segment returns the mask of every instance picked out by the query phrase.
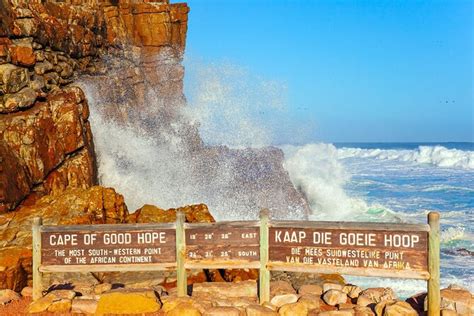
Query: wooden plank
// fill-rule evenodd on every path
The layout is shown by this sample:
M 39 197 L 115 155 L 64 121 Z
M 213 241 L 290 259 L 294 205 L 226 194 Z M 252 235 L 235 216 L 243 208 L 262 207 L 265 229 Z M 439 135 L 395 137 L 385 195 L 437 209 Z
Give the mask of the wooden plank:
M 339 268 L 318 266 L 302 265 L 293 264 L 277 263 L 270 262 L 267 266 L 269 270 L 274 271 L 306 272 L 311 273 L 325 273 L 330 274 L 335 273 L 359 276 L 377 277 L 400 278 L 404 278 L 424 280 L 428 280 L 430 276 L 428 271 L 407 271 L 399 270 L 365 269 L 346 267 L 337 267 Z
M 259 221 L 220 221 L 222 222 L 202 223 L 186 223 L 184 224 L 186 231 L 187 229 L 198 228 L 205 228 L 224 227 L 235 227 L 239 228 L 246 227 L 259 227 L 260 223 Z
M 145 264 L 123 265 L 89 265 L 85 266 L 81 265 L 61 265 L 41 266 L 39 270 L 42 272 L 54 273 L 59 272 L 107 272 L 146 271 L 151 271 L 174 270 L 176 267 L 176 263 L 160 263 L 156 264 Z
M 64 231 L 47 231 L 41 233 L 42 247 L 42 265 L 61 265 L 132 264 L 176 262 L 175 237 L 176 239 L 175 230 L 170 228 L 150 229 L 149 228 L 143 229 L 134 228 L 133 230 L 122 230 L 114 231 L 110 230 L 100 231 L 77 231 L 72 230 Z
M 185 266 L 186 269 L 260 269 L 260 261 L 247 262 L 249 261 L 239 261 L 235 260 L 229 261 L 218 262 L 214 260 L 208 261 L 202 260 L 204 261 L 200 261 L 186 262 Z
M 42 223 L 42 218 L 38 217 L 33 218 L 32 233 L 32 245 L 33 249 L 32 254 L 32 263 L 33 291 L 32 296 L 33 302 L 42 297 L 42 274 L 40 270 L 41 262 L 42 245 L 41 242 L 41 234 L 40 230 Z
M 429 267 L 430 277 L 428 281 L 428 316 L 440 316 L 440 301 L 441 303 L 440 294 L 440 214 L 437 212 L 430 212 L 428 215 L 428 222 L 431 229 L 429 235 Z
M 358 222 L 316 221 L 269 221 L 269 227 L 305 228 L 335 229 L 365 230 L 395 230 L 405 232 L 413 231 L 416 232 L 429 232 L 430 228 L 427 224 L 394 223 L 388 223 L 366 222 L 367 223 Z
M 332 268 L 334 272 L 342 273 L 343 268 L 349 268 L 363 270 L 370 270 L 371 276 L 379 272 L 381 276 L 388 275 L 400 275 L 400 271 L 404 271 L 408 275 L 425 275 L 428 270 L 428 236 L 426 232 L 391 230 L 365 230 L 349 228 L 330 229 L 326 228 L 302 227 L 297 228 L 291 227 L 269 227 L 270 240 L 269 245 L 269 262 L 274 265 L 302 267 L 306 266 L 313 270 L 321 268 Z M 395 271 L 392 273 L 385 272 L 389 270 Z
M 185 230 L 184 226 L 185 216 L 184 212 L 181 211 L 177 212 L 176 225 L 176 252 L 177 274 L 177 291 L 178 297 L 183 297 L 187 295 L 187 277 L 185 267 L 186 246 L 185 239 Z
M 269 259 L 269 231 L 268 227 L 269 217 L 269 212 L 266 208 L 260 212 L 260 265 L 259 282 L 260 304 L 270 301 L 270 272 L 267 266 Z
M 227 222 L 225 223 L 217 223 L 202 225 L 188 225 L 186 231 L 186 258 L 188 262 L 205 260 L 209 262 L 214 261 L 219 262 L 223 261 L 227 262 L 234 261 L 245 262 L 254 261 L 258 261 L 260 256 L 259 241 L 260 241 L 259 228 L 254 222 L 252 227 L 240 226 L 249 222 Z
M 174 229 L 176 224 L 174 223 L 145 223 L 141 224 L 105 224 L 83 225 L 64 225 L 60 226 L 52 225 L 46 225 L 41 227 L 41 232 L 57 232 L 80 231 L 86 231 L 93 232 L 102 231 L 100 232 L 109 231 L 122 231 L 137 230 L 170 229 Z

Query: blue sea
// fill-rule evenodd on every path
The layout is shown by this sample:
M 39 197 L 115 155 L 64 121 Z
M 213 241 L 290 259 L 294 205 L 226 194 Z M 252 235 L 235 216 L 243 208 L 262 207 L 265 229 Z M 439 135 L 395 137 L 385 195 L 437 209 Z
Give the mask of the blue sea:
M 441 282 L 443 287 L 454 283 L 474 291 L 474 143 L 341 143 L 331 144 L 317 143 L 300 146 L 284 146 L 286 160 L 285 165 L 295 186 L 304 192 L 310 202 L 313 213 L 311 217 L 316 220 L 337 220 L 391 222 L 426 223 L 427 215 L 431 210 L 441 212 Z M 426 289 L 425 281 L 387 279 L 387 283 L 395 289 L 400 296 L 407 296 Z M 349 281 L 366 286 L 380 286 L 380 278 L 375 279 L 347 276 Z

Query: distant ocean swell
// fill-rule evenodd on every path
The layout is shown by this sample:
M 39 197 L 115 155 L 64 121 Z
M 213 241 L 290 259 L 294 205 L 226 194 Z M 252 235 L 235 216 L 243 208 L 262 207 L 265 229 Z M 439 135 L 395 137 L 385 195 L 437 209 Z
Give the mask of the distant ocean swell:
M 312 212 L 309 219 L 327 221 L 341 220 L 346 221 L 394 222 L 426 222 L 427 214 L 431 211 L 441 212 L 442 285 L 446 286 L 450 283 L 457 283 L 474 291 L 474 200 L 472 196 L 474 189 L 474 151 L 440 146 L 419 146 L 407 145 L 398 149 L 390 148 L 390 144 L 366 144 L 359 147 L 336 146 L 332 144 L 318 143 L 301 146 L 282 146 L 285 156 L 285 166 L 295 187 L 304 193 L 310 204 Z M 409 280 L 389 281 L 402 297 L 424 289 L 424 282 Z M 377 282 L 361 278 L 348 277 L 355 283 L 373 287 Z
M 452 168 L 457 168 L 474 170 L 474 151 L 467 151 L 456 149 L 448 149 L 442 146 L 420 146 L 415 150 L 372 149 L 352 148 L 344 148 L 338 149 L 338 157 L 341 158 L 355 157 L 366 158 L 373 158 L 383 160 L 397 160 L 407 162 L 413 162 L 421 164 L 431 164 L 439 167 Z

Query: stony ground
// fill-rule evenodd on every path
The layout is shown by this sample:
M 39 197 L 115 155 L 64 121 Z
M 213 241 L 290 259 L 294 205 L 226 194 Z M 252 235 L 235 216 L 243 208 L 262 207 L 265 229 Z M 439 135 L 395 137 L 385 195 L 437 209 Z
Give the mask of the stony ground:
M 0 290 L 0 315 L 27 315 L 32 312 L 37 315 L 115 315 L 218 316 L 344 316 L 409 316 L 426 315 L 423 307 L 426 295 L 416 295 L 405 301 L 398 298 L 392 289 L 383 287 L 363 289 L 356 285 L 346 284 L 341 276 L 336 275 L 282 274 L 273 275 L 270 290 L 270 302 L 258 305 L 258 287 L 255 279 L 237 282 L 196 282 L 189 287 L 191 296 L 177 297 L 176 288 L 164 286 L 159 279 L 136 282 L 143 274 L 131 279 L 129 273 L 113 277 L 121 283 L 104 282 L 93 285 L 84 283 L 71 288 L 71 282 L 67 284 L 70 288 L 66 289 L 59 284 L 53 287 L 38 301 L 32 304 L 30 287 L 23 288 L 22 295 L 10 290 Z M 474 316 L 474 302 L 472 294 L 465 289 L 454 285 L 441 290 L 441 316 Z

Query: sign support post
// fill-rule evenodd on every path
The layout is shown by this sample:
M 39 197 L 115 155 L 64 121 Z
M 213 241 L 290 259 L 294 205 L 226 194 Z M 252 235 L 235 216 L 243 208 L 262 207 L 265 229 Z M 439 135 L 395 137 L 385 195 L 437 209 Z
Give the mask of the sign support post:
M 32 260 L 33 288 L 32 297 L 34 301 L 42 297 L 42 274 L 39 269 L 41 265 L 41 233 L 40 229 L 42 224 L 42 217 L 36 217 L 33 219 L 32 232 L 32 245 L 33 249 L 32 254 Z
M 429 246 L 428 265 L 430 277 L 428 281 L 428 316 L 440 316 L 440 221 L 440 214 L 437 212 L 430 212 L 428 215 L 428 223 L 430 227 L 429 238 Z
M 185 215 L 182 211 L 178 211 L 176 215 L 176 252 L 177 274 L 177 293 L 179 297 L 187 296 L 187 279 L 185 267 L 185 261 L 186 251 L 185 238 L 184 223 Z
M 268 230 L 269 213 L 268 209 L 263 209 L 260 213 L 260 263 L 259 284 L 260 304 L 270 301 L 270 273 L 267 266 L 269 255 L 269 228 Z

